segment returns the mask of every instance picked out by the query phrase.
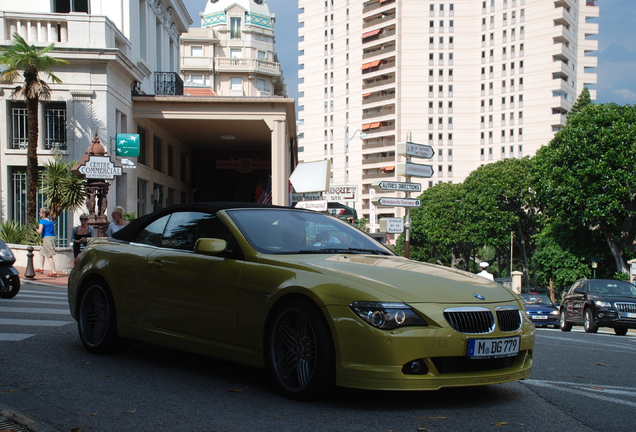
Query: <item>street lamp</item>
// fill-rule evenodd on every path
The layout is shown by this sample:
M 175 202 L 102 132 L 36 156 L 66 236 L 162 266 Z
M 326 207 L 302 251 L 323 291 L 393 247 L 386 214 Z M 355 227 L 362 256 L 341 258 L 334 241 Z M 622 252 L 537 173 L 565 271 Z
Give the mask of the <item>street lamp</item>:
M 596 279 L 596 270 L 598 267 L 598 262 L 596 260 L 592 260 L 591 265 L 591 266 L 593 270 L 593 279 Z
M 349 127 L 345 124 L 344 148 L 344 180 L 345 186 L 348 182 L 348 171 L 347 162 L 349 146 L 349 142 L 354 139 L 357 133 L 360 132 L 360 139 L 366 139 L 367 134 L 362 132 L 361 129 L 357 129 L 350 137 L 349 134 Z

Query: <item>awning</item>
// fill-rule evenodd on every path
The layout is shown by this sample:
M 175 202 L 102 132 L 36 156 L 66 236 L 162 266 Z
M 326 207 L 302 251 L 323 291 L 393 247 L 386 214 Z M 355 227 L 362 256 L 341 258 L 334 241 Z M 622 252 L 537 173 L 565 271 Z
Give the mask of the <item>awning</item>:
M 381 170 L 385 172 L 389 171 L 393 171 L 395 170 L 395 166 L 389 166 L 385 167 L 382 167 Z
M 366 93 L 362 95 L 362 98 L 365 98 L 371 95 L 373 93 Z
M 374 67 L 379 66 L 381 62 L 381 60 L 376 60 L 371 62 L 363 64 L 361 68 L 361 70 L 363 70 Z
M 363 39 L 373 36 L 374 36 L 380 33 L 382 29 L 375 29 L 377 30 L 373 30 L 365 33 L 360 37 Z
M 381 122 L 372 122 L 374 123 L 363 124 L 361 129 L 364 130 L 372 129 L 381 127 Z

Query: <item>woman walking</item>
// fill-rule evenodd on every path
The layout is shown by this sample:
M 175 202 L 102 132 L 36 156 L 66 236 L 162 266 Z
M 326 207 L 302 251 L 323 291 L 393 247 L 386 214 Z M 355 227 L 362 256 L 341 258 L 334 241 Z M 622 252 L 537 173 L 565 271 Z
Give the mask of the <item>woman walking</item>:
M 39 224 L 36 230 L 42 237 L 42 246 L 40 250 L 41 262 L 41 267 L 34 270 L 40 273 L 44 273 L 43 267 L 44 269 L 45 258 L 48 258 L 49 264 L 51 268 L 51 273 L 47 276 L 56 277 L 59 275 L 57 274 L 54 260 L 55 250 L 55 228 L 54 223 L 50 217 L 50 211 L 48 207 L 42 207 L 39 212 L 40 218 Z

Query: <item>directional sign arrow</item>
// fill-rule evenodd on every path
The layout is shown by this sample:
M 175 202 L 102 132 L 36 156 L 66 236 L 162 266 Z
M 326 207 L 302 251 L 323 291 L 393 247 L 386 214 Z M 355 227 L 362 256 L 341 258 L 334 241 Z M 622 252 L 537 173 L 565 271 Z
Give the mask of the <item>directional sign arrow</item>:
M 433 176 L 434 172 L 431 165 L 416 164 L 408 162 L 403 163 L 398 163 L 397 166 L 396 174 L 402 176 L 408 176 L 429 178 Z
M 370 186 L 374 189 L 378 191 L 384 190 L 385 191 L 393 191 L 416 192 L 421 192 L 421 184 L 417 183 L 398 182 L 384 181 L 376 181 Z
M 429 159 L 433 157 L 435 153 L 432 147 L 428 145 L 419 144 L 411 142 L 404 142 L 399 144 L 398 142 L 397 149 L 399 155 L 407 156 L 411 156 Z
M 420 207 L 422 201 L 418 199 L 406 198 L 379 197 L 373 200 L 374 205 L 389 207 Z

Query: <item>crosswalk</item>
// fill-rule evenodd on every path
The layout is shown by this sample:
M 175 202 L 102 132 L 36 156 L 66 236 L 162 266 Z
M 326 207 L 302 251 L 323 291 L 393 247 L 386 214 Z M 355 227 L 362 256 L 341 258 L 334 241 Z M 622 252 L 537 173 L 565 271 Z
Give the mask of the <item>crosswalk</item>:
M 21 289 L 18 295 L 12 299 L 0 299 L 0 342 L 18 342 L 36 336 L 39 330 L 52 327 L 59 327 L 74 323 L 69 310 L 66 291 L 55 291 L 46 288 L 30 287 Z

